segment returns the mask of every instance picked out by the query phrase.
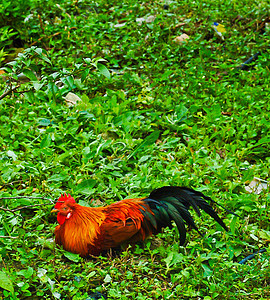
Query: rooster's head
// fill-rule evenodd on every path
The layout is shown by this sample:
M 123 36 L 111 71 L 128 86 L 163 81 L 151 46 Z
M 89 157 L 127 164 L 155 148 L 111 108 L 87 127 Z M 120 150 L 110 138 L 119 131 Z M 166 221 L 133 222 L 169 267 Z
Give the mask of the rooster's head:
M 74 198 L 69 195 L 64 194 L 63 196 L 62 194 L 56 203 L 54 209 L 50 212 L 57 212 L 57 219 L 59 224 L 62 225 L 65 221 L 71 217 L 74 209 L 74 204 L 76 204 Z

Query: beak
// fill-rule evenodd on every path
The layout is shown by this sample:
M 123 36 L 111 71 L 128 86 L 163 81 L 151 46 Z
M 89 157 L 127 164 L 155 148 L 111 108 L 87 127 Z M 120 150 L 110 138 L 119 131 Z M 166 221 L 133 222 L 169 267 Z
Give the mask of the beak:
M 56 209 L 53 209 L 52 208 L 51 213 L 53 213 L 60 212 Z

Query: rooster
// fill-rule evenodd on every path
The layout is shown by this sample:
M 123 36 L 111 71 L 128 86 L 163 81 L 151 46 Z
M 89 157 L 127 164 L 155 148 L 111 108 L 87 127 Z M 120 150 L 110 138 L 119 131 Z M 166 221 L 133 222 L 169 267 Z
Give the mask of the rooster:
M 83 257 L 91 255 L 97 256 L 103 252 L 112 248 L 116 248 L 123 244 L 133 244 L 161 231 L 161 229 L 168 226 L 172 229 L 172 221 L 176 222 L 180 237 L 180 245 L 184 245 L 186 238 L 186 232 L 185 223 L 191 226 L 200 233 L 189 211 L 191 205 L 196 212 L 200 217 L 200 208 L 213 217 L 227 232 L 227 227 L 210 205 L 205 200 L 217 203 L 202 193 L 186 187 L 168 186 L 157 189 L 150 193 L 149 197 L 123 200 L 104 207 L 85 207 L 78 204 L 75 201 L 70 195 L 61 195 L 56 204 L 52 212 L 57 212 L 57 219 L 59 224 L 55 229 L 55 238 L 56 244 L 62 245 L 64 249 L 70 252 L 76 253 Z

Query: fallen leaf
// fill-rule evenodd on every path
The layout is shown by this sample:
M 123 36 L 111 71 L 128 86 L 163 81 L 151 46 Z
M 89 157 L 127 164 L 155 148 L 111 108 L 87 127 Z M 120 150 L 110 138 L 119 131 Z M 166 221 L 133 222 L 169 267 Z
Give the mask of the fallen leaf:
M 138 25 L 142 25 L 142 24 L 145 20 L 145 18 L 143 17 L 141 18 L 136 18 L 136 23 L 137 21 Z
M 151 15 L 149 16 L 145 19 L 146 24 L 147 23 L 153 23 L 155 21 L 156 17 L 157 16 Z
M 175 37 L 173 41 L 178 44 L 181 44 L 189 39 L 189 36 L 187 34 L 183 34 L 179 36 L 176 37 L 176 39 Z
M 142 25 L 143 22 L 149 23 L 153 23 L 155 21 L 156 17 L 157 16 L 151 15 L 147 17 L 136 18 L 136 23 L 137 21 L 138 25 Z
M 125 23 L 117 23 L 119 24 L 115 24 L 114 27 L 116 28 L 120 28 L 125 26 L 127 24 Z
M 186 25 L 186 23 L 182 22 L 177 24 L 176 24 L 174 28 L 176 28 Z
M 221 112 L 222 116 L 223 115 L 231 116 L 233 114 L 230 112 Z
M 266 190 L 269 186 L 268 182 L 259 178 L 255 177 L 253 179 L 248 186 L 245 187 L 245 190 L 250 193 L 259 194 L 264 190 Z
M 75 106 L 77 103 L 78 102 L 82 101 L 80 100 L 82 99 L 75 94 L 71 92 L 69 92 L 64 99 L 66 100 L 67 104 L 70 108 L 70 106 Z

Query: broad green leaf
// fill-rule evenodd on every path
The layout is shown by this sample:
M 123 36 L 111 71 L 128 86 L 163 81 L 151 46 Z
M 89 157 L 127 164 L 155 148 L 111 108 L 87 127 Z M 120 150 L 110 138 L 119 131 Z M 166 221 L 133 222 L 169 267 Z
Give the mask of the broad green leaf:
M 38 55 L 42 55 L 43 49 L 41 48 L 35 48 L 34 50 Z
M 15 66 L 19 63 L 16 61 L 10 61 L 12 62 L 8 62 L 7 65 Z
M 182 102 L 181 104 L 177 106 L 175 110 L 176 110 L 177 118 L 178 120 L 176 121 L 181 122 L 185 119 L 186 119 L 186 116 L 185 115 L 187 114 L 188 110 Z
M 8 67 L 4 67 L 0 69 L 1 70 L 7 71 L 5 72 L 7 73 L 11 73 L 12 71 L 12 69 Z M 7 64 L 8 64 L 8 63 L 7 62 Z
M 27 269 L 20 270 L 18 273 L 17 271 L 17 275 L 20 275 L 27 279 L 31 277 L 33 275 L 33 271 L 34 271 L 32 267 L 28 267 Z
M 40 280 L 42 283 L 46 283 L 48 280 L 48 278 L 46 274 L 47 272 L 47 270 L 43 268 L 38 268 L 37 275 L 37 276 Z
M 257 143 L 247 148 L 247 151 L 246 149 L 247 154 L 255 153 L 259 154 L 268 153 L 269 151 L 268 147 L 267 147 L 270 143 L 270 138 L 266 136 L 266 137 L 261 138 Z
M 37 243 L 41 245 L 45 248 L 51 249 L 52 251 L 54 248 L 54 241 L 51 237 L 51 239 L 47 239 L 38 237 L 37 239 Z
M 258 232 L 261 239 L 265 240 L 270 241 L 270 231 L 268 231 L 261 229 L 263 230 L 259 230 L 259 232 Z
M 98 63 L 97 64 L 97 68 L 100 72 L 102 74 L 107 78 L 109 79 L 111 78 L 110 73 L 106 66 L 102 64 Z
M 170 252 L 167 258 L 163 260 L 166 262 L 167 268 L 168 269 L 172 266 L 176 265 L 176 264 L 181 262 L 182 260 L 183 262 L 183 255 L 180 253 L 174 252 Z
M 160 134 L 160 132 L 161 131 L 157 130 L 153 132 L 148 136 L 147 136 L 141 144 L 137 146 L 133 152 L 129 155 L 127 159 L 129 159 L 133 156 L 141 149 L 145 147 L 153 144 L 158 138 Z
M 94 271 L 90 272 L 87 276 L 88 278 L 93 277 L 96 273 L 96 271 Z
M 104 279 L 104 282 L 107 283 L 111 282 L 112 279 L 111 276 L 108 274 L 107 273 Z
M 256 241 L 259 241 L 259 238 L 254 234 L 252 233 L 251 232 L 250 237 Z
M 61 294 L 53 290 L 52 291 L 53 296 L 57 299 L 61 299 Z
M 45 225 L 43 224 L 41 224 L 37 226 L 36 229 L 38 231 L 39 231 L 43 229 Z
M 84 58 L 84 61 L 88 64 L 92 64 L 92 62 L 91 58 Z
M 92 179 L 88 179 L 83 181 L 79 184 L 78 184 L 75 190 L 76 192 L 84 194 L 88 194 L 95 185 L 96 183 L 96 181 Z
M 49 58 L 44 55 L 41 55 L 42 59 L 47 62 L 47 63 L 52 64 Z
M 47 126 L 51 124 L 51 121 L 48 119 L 41 119 L 43 120 L 39 120 L 38 123 L 39 125 L 43 126 Z
M 17 159 L 17 155 L 13 152 L 15 151 L 8 150 L 6 154 L 8 154 L 6 155 L 10 157 L 15 161 Z
M 13 295 L 14 291 L 14 290 L 12 282 L 6 273 L 2 271 L 0 271 L 0 287 L 11 292 Z
M 80 111 L 79 113 L 82 117 L 83 115 L 83 118 L 88 119 L 92 119 L 90 120 L 95 121 L 96 120 L 94 115 L 91 113 L 88 112 L 90 111 Z
M 38 81 L 33 80 L 32 83 L 34 87 L 35 90 L 37 91 L 41 89 L 41 87 L 45 84 Z
M 63 83 L 67 85 L 70 89 L 72 89 L 76 86 L 74 84 L 74 80 L 73 76 L 68 76 L 62 80 Z
M 34 72 L 30 70 L 27 69 L 23 71 L 23 74 L 32 81 L 36 81 L 37 79 L 37 78 Z
M 70 260 L 74 262 L 79 262 L 81 258 L 80 258 L 79 254 L 75 254 L 67 251 L 64 251 L 64 256 Z
M 52 93 L 53 96 L 54 94 L 54 96 L 59 92 L 59 88 L 58 87 L 55 83 L 51 82 L 48 84 L 48 91 Z
M 55 73 L 51 73 L 50 75 L 54 80 L 60 76 L 60 73 L 58 72 L 53 72 Z
M 61 174 L 62 173 L 58 174 L 54 174 L 50 177 L 49 177 L 48 181 L 58 182 L 65 181 L 69 176 L 65 174 Z
M 108 61 L 100 57 L 97 57 L 92 60 L 92 64 L 95 66 L 99 63 L 103 62 L 107 62 Z
M 41 48 L 37 48 L 34 50 L 41 58 L 42 59 L 48 63 L 51 64 L 51 62 L 49 58 L 45 55 L 46 53 L 47 52 L 43 49 Z M 45 54 L 42 53 L 45 52 Z
M 91 207 L 88 202 L 83 200 L 79 200 L 78 204 L 82 205 L 80 206 Z
M 42 140 L 40 144 L 40 148 L 45 148 L 50 146 L 51 142 L 51 138 L 50 134 L 47 134 Z
M 235 249 L 234 250 L 234 254 L 237 258 L 243 251 L 243 249 L 241 248 L 237 248 Z
M 91 69 L 87 68 L 82 72 L 81 77 L 81 81 L 83 82 L 86 78 L 90 71 L 90 70 Z
M 18 224 L 18 218 L 16 217 L 12 217 L 12 220 L 11 218 L 10 223 L 13 225 L 11 226 L 16 226 L 14 225 Z
M 204 272 L 203 273 L 203 277 L 208 277 L 212 275 L 213 273 L 213 272 L 207 265 L 203 264 L 202 265 Z
M 235 234 L 235 230 L 236 222 L 238 221 L 238 217 L 234 216 L 233 217 L 233 218 L 230 224 L 230 229 L 233 235 Z

